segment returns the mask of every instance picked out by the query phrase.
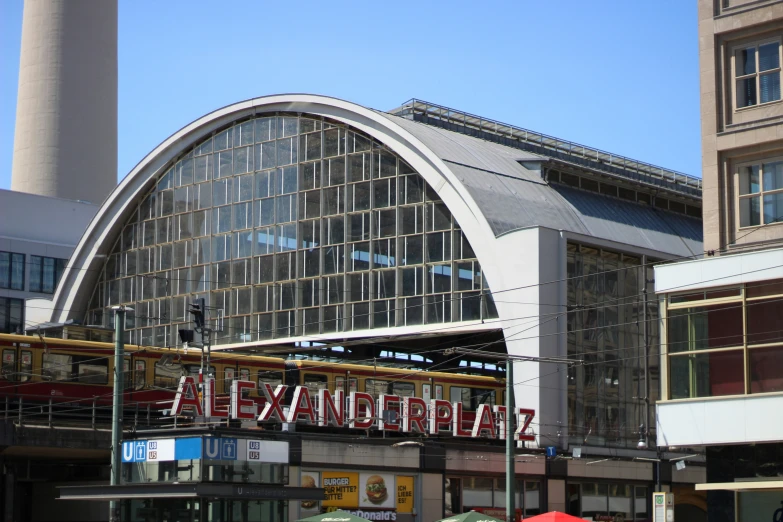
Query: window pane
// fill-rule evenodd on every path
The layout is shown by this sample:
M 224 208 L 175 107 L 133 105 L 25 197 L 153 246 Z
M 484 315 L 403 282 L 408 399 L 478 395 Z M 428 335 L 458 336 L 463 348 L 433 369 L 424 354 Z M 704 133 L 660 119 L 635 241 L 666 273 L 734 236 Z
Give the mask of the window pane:
M 783 221 L 783 192 L 775 194 L 765 195 L 763 199 L 764 203 L 764 224 Z
M 760 197 L 753 197 L 751 198 L 746 198 L 740 199 L 740 226 L 743 227 L 760 225 Z
M 756 60 L 755 58 L 756 50 L 754 46 L 750 48 L 738 50 L 736 54 L 736 76 L 743 76 L 748 74 L 752 74 L 756 72 L 755 65 Z
M 0 288 L 8 288 L 10 285 L 10 264 L 11 254 L 7 252 L 0 252 Z M 39 258 L 36 256 L 31 256 L 31 271 L 35 269 L 35 260 Z M 33 288 L 30 288 L 31 291 L 37 291 Z M 31 278 L 34 276 L 31 274 Z
M 750 380 L 751 393 L 762 393 L 783 391 L 783 350 L 779 347 L 773 347 L 771 348 L 760 348 L 749 350 Z
M 742 350 L 683 356 L 675 356 L 670 358 L 671 375 L 671 399 L 677 399 L 740 394 L 744 393 L 744 363 Z
M 758 56 L 759 67 L 759 71 L 764 71 L 779 68 L 779 60 L 778 43 L 775 42 L 759 46 L 758 50 L 759 58 Z
M 751 106 L 756 104 L 756 77 L 739 80 L 737 82 L 737 86 L 736 97 L 737 107 L 744 107 Z
M 708 307 L 696 307 L 670 311 L 668 322 L 668 349 L 670 353 L 734 346 L 741 346 L 743 342 L 743 335 L 742 306 L 737 302 L 723 305 Z
M 776 72 L 760 75 L 759 82 L 760 98 L 760 102 L 764 103 L 772 101 L 780 100 L 781 96 L 780 81 L 780 72 Z
M 783 342 L 783 305 L 779 299 L 772 299 L 770 300 L 754 301 L 747 303 L 746 314 L 747 341 L 749 345 L 756 344 L 776 343 Z M 778 349 L 783 353 L 783 347 Z
M 760 189 L 760 170 L 758 165 L 740 167 L 740 180 L 739 185 L 740 195 L 759 193 Z M 768 167 L 772 170 L 772 167 L 777 164 L 764 164 L 765 174 Z M 766 181 L 766 173 L 765 175 L 765 183 Z
M 767 191 L 779 189 L 783 189 L 783 162 L 775 162 L 773 163 L 767 163 L 763 165 L 763 170 L 764 190 Z M 752 191 L 757 193 L 758 190 Z M 758 185 L 758 178 L 756 182 Z
M 24 254 L 17 254 L 15 253 L 11 255 L 11 288 L 17 290 L 24 290 L 24 273 L 25 269 L 24 264 L 25 258 Z M 52 271 L 51 275 L 51 287 L 46 286 L 46 281 L 44 284 L 45 288 L 42 291 L 50 293 L 54 292 L 53 284 L 54 286 L 53 278 L 54 280 L 53 268 L 54 258 L 44 258 L 44 260 L 50 262 L 50 267 Z

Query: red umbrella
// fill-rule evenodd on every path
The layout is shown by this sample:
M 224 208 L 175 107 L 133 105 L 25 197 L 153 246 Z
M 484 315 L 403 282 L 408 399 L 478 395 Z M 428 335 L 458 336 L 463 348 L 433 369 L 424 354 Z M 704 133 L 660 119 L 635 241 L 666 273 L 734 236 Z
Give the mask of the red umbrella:
M 561 512 L 554 511 L 528 518 L 524 518 L 524 522 L 584 522 L 584 519 L 569 515 Z

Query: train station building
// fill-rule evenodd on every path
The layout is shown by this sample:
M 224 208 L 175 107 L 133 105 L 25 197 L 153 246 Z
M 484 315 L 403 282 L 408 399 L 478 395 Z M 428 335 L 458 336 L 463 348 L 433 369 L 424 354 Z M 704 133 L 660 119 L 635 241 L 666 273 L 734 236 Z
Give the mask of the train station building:
M 138 390 L 174 392 L 178 378 L 199 373 L 183 346 L 179 331 L 191 328 L 191 304 L 204 301 L 214 368 L 207 369 L 222 394 L 235 379 L 255 382 L 258 416 L 266 400 L 262 385 L 292 384 L 306 388 L 314 398 L 321 389 L 446 401 L 475 416 L 482 406 L 502 405 L 503 365 L 496 356 L 507 354 L 535 359 L 514 364 L 515 406 L 534 412 L 516 451 L 518 517 L 555 509 L 595 520 L 649 520 L 651 492 L 658 486 L 682 492 L 680 508 L 698 520 L 705 507 L 692 485 L 705 479 L 699 457 L 677 471 L 669 460 L 677 455 L 656 446 L 654 405 L 660 388 L 659 305 L 654 297 L 652 264 L 697 256 L 702 253 L 701 181 L 690 176 L 416 99 L 386 113 L 325 96 L 289 94 L 255 98 L 216 110 L 178 130 L 141 160 L 107 197 L 77 244 L 52 299 L 28 299 L 25 317 L 35 343 L 47 344 L 33 360 L 40 368 L 42 393 L 58 384 L 57 367 L 65 380 L 110 375 L 111 364 L 86 364 L 63 332 L 74 325 L 114 329 L 114 307 L 126 305 L 125 342 L 139 348 L 127 367 Z M 252 464 L 206 458 L 167 458 L 167 464 L 128 460 L 127 488 L 139 477 L 174 488 L 174 483 L 193 482 L 208 493 L 183 492 L 161 499 L 140 490 L 125 498 L 128 520 L 155 520 L 165 511 L 183 513 L 181 520 L 206 520 L 201 513 L 220 513 L 207 520 L 246 520 L 258 509 L 262 520 L 292 520 L 335 507 L 375 514 L 376 519 L 427 522 L 472 508 L 504 518 L 504 444 L 481 432 L 471 436 L 378 430 L 390 418 L 374 418 L 370 429 L 326 428 L 304 422 L 226 421 L 211 429 L 171 417 L 137 402 L 127 441 L 151 442 L 192 437 L 202 453 L 217 440 L 242 441 L 264 446 L 284 444 Z M 252 484 L 270 498 L 246 497 L 234 490 L 215 508 L 213 484 Z M 242 362 L 253 357 L 278 357 L 285 377 L 252 371 Z M 283 494 L 272 488 L 324 487 L 324 501 Z M 363 487 L 381 481 L 394 494 L 379 503 L 370 502 Z M 11 337 L 3 348 L 18 361 L 33 345 Z M 16 397 L 6 408 L 8 418 L 25 408 Z M 569 359 L 573 364 L 535 361 L 539 357 Z M 98 498 L 82 491 L 71 498 Z M 7 464 L 20 467 L 34 456 Z

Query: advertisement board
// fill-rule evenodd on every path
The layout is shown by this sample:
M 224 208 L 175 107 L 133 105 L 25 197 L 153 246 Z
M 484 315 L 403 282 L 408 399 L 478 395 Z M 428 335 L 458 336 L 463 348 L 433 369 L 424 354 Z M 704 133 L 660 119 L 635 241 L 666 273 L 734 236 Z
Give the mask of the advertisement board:
M 414 476 L 396 476 L 396 508 L 398 513 L 412 513 L 414 506 Z
M 321 502 L 304 501 L 300 503 L 301 518 L 338 509 L 362 514 L 358 516 L 375 520 L 395 521 L 398 514 L 412 514 L 415 510 L 414 498 L 415 490 L 415 477 L 379 472 L 360 472 L 320 470 L 316 471 L 303 470 L 301 476 L 301 487 L 323 487 L 325 491 L 325 500 Z
M 360 485 L 361 489 L 359 507 L 367 508 L 388 509 L 392 509 L 396 507 L 396 497 L 394 493 L 396 491 L 395 482 L 395 476 L 391 474 L 379 473 L 360 473 Z
M 325 500 L 321 503 L 325 507 L 350 508 L 355 508 L 359 506 L 359 473 L 354 472 L 334 471 L 321 471 L 322 482 L 322 486 L 325 490 Z
M 315 488 L 320 487 L 321 484 L 319 472 L 306 471 L 302 473 L 300 485 L 306 488 Z M 320 513 L 320 502 L 316 501 L 301 501 L 300 505 L 302 512 L 302 518 L 313 516 Z

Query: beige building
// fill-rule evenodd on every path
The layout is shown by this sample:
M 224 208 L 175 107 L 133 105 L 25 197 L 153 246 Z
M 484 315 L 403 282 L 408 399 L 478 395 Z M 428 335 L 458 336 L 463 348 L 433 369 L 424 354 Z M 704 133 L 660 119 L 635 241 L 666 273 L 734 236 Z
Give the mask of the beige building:
M 705 249 L 722 253 L 771 246 L 783 239 L 783 101 L 781 97 L 781 37 L 783 33 L 783 2 L 756 0 L 698 0 L 702 133 L 704 238 Z
M 781 98 L 781 42 L 783 38 L 783 1 L 748 0 L 698 0 L 703 160 L 704 245 L 708 255 L 701 258 L 655 268 L 655 286 L 661 313 L 661 399 L 657 403 L 657 446 L 704 448 L 707 464 L 706 482 L 694 488 L 707 493 L 707 513 L 709 522 L 745 522 L 781 519 L 780 477 L 783 472 L 783 395 L 783 164 L 783 102 Z

